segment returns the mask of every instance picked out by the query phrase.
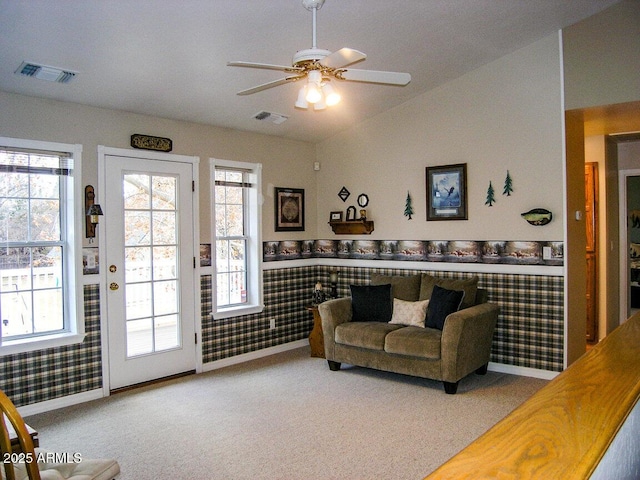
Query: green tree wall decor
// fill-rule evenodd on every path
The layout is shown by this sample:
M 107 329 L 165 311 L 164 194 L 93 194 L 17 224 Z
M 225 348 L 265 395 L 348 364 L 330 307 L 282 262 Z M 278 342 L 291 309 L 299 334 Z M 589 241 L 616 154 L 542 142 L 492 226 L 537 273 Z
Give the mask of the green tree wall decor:
M 510 196 L 513 191 L 513 183 L 509 171 L 507 171 L 507 175 L 505 179 L 503 194 L 504 195 Z
M 412 214 L 414 213 L 412 205 L 412 199 L 411 199 L 409 191 L 408 190 L 405 205 L 404 216 L 408 216 L 408 220 L 412 220 Z
M 489 186 L 487 191 L 487 195 L 485 203 L 485 205 L 492 206 L 495 201 L 495 193 L 491 182 L 490 180 Z

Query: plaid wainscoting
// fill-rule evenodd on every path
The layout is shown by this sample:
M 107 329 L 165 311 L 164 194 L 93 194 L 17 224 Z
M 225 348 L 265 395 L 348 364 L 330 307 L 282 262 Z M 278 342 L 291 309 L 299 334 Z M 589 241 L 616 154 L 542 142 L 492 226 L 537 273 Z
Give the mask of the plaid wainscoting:
M 0 386 L 17 406 L 26 405 L 93 390 L 102 387 L 102 376 L 99 293 L 99 285 L 85 285 L 84 292 L 85 340 L 79 344 L 5 356 L 0 359 Z
M 479 287 L 487 290 L 489 294 L 489 301 L 499 304 L 501 309 L 493 343 L 491 361 L 504 364 L 558 372 L 562 371 L 563 361 L 564 305 L 564 277 L 557 276 L 517 274 L 473 273 L 401 269 L 344 267 L 340 266 L 339 271 L 339 279 L 338 292 L 339 296 L 348 296 L 350 284 L 368 284 L 371 274 L 376 273 L 386 275 L 409 275 L 425 272 L 437 277 L 457 278 L 475 275 L 479 276 Z M 319 280 L 328 284 L 329 272 L 333 267 L 320 266 L 316 274 Z
M 264 270 L 264 311 L 259 314 L 216 320 L 211 317 L 212 299 L 211 275 L 201 276 L 202 362 L 207 363 L 307 338 L 313 325 L 312 314 L 304 308 L 309 305 L 315 283 L 320 282 L 328 289 L 330 271 L 337 268 L 339 272 L 338 296 L 348 296 L 350 284 L 368 284 L 372 273 L 391 275 L 411 275 L 419 272 L 415 270 L 390 268 L 335 267 L 312 265 L 302 267 Z M 490 300 L 502 306 L 494 340 L 491 360 L 496 363 L 561 372 L 563 360 L 563 277 L 554 276 L 518 274 L 474 273 L 479 277 L 479 286 L 488 290 Z M 99 285 L 85 285 L 84 290 L 84 307 L 86 338 L 82 344 L 5 356 L 0 359 L 0 386 L 18 406 L 31 404 L 102 388 L 99 292 Z M 440 277 L 461 277 L 473 273 L 424 271 Z M 275 319 L 276 329 L 270 329 L 270 319 Z
M 203 276 L 201 281 L 202 299 L 202 315 L 203 363 L 206 363 L 290 342 L 307 338 L 313 326 L 313 318 L 311 313 L 304 308 L 311 303 L 312 294 L 317 276 L 317 266 L 286 268 L 272 270 L 265 270 L 263 275 L 265 308 L 262 313 L 223 319 L 213 319 L 211 315 L 212 291 L 211 276 Z M 270 329 L 271 318 L 275 320 L 276 329 Z
M 306 338 L 313 326 L 311 314 L 304 307 L 309 304 L 315 282 L 321 282 L 325 288 L 329 288 L 329 271 L 339 269 L 338 296 L 348 296 L 350 284 L 368 284 L 372 273 L 387 275 L 410 275 L 422 272 L 441 277 L 452 278 L 475 275 L 479 276 L 479 286 L 488 290 L 489 300 L 500 305 L 501 310 L 494 338 L 491 361 L 509 365 L 561 372 L 563 363 L 563 323 L 564 319 L 563 294 L 563 277 L 539 275 L 483 273 L 470 273 L 382 268 L 309 266 L 304 267 L 269 270 L 264 271 L 264 296 L 265 308 L 263 313 L 228 319 L 215 320 L 210 316 L 211 306 L 211 277 L 207 276 L 202 279 L 203 362 L 205 363 Z M 269 322 L 272 317 L 276 320 L 276 329 L 269 330 Z

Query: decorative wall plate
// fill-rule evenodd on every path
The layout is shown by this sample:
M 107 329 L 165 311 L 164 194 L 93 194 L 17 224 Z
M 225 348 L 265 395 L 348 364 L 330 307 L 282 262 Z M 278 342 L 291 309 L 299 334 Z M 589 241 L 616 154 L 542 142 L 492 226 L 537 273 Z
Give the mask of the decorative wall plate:
M 358 196 L 357 201 L 358 205 L 362 208 L 366 207 L 368 205 L 369 201 L 369 199 L 367 195 L 363 193 Z
M 542 226 L 548 224 L 552 219 L 552 213 L 548 210 L 541 208 L 535 208 L 527 212 L 520 214 L 526 221 L 532 225 L 537 226 Z

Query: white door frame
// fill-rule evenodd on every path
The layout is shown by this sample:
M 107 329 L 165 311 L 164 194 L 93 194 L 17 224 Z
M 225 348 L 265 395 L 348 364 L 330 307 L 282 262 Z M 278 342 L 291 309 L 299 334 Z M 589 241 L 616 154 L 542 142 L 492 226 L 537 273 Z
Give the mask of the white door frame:
M 621 261 L 620 270 L 620 319 L 619 323 L 622 324 L 626 321 L 629 315 L 630 303 L 630 290 L 629 247 L 629 242 L 627 200 L 627 177 L 640 176 L 640 169 L 627 169 L 619 171 L 619 232 L 620 236 L 619 241 L 619 253 Z
M 195 314 L 194 325 L 197 337 L 196 354 L 196 373 L 202 373 L 202 351 L 201 298 L 200 263 L 198 258 L 199 252 L 199 157 L 140 150 L 115 148 L 98 145 L 98 186 L 95 198 L 95 203 L 101 203 L 100 193 L 105 191 L 107 187 L 105 175 L 107 165 L 104 158 L 109 155 L 115 156 L 188 163 L 192 165 L 194 185 L 193 212 L 193 250 L 196 257 L 195 266 L 193 270 L 194 280 L 193 306 Z M 102 384 L 103 396 L 110 396 L 110 390 L 108 321 L 106 306 L 106 299 L 107 285 L 105 248 L 99 248 L 99 263 L 102 267 L 99 275 L 100 297 L 100 318 L 102 361 Z M 98 224 L 97 231 L 98 245 L 106 245 L 106 233 Z

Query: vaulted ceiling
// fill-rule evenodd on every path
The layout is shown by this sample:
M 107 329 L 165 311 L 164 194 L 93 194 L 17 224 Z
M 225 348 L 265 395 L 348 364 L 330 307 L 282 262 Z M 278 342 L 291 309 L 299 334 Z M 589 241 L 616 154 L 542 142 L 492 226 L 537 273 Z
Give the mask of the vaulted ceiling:
M 367 59 L 355 68 L 411 73 L 412 81 L 405 87 L 337 81 L 343 100 L 339 105 L 323 111 L 294 109 L 294 103 L 301 83 L 290 83 L 246 96 L 237 96 L 236 92 L 287 76 L 279 71 L 226 66 L 228 61 L 246 61 L 290 66 L 294 52 L 312 47 L 312 15 L 299 0 L 81 0 L 0 0 L 0 89 L 4 91 L 267 134 L 314 143 L 405 102 L 429 90 L 615 4 L 618 0 L 327 0 L 317 14 L 317 47 L 334 51 L 346 46 L 367 53 Z M 62 84 L 14 74 L 24 61 L 78 73 L 69 83 Z M 263 110 L 289 117 L 281 124 L 257 120 L 252 117 Z

